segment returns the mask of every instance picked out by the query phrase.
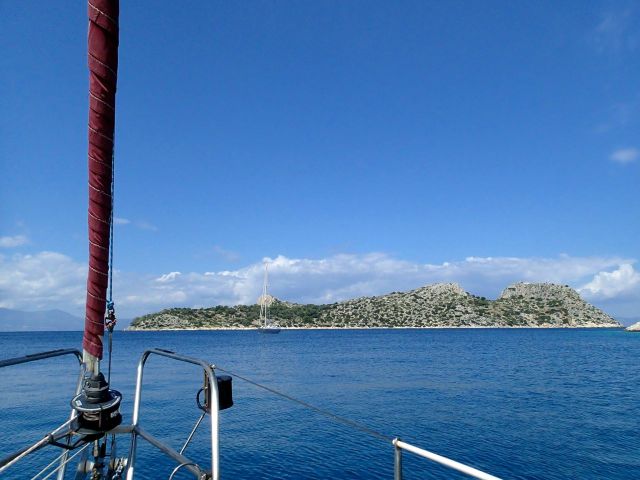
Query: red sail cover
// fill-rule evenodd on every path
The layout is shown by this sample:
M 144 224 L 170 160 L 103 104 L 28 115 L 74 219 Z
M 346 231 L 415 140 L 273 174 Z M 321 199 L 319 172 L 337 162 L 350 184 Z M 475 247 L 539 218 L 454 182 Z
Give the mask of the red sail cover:
M 89 0 L 88 5 L 89 28 L 88 34 L 89 100 L 88 142 L 89 196 L 88 220 L 89 240 L 89 267 L 87 285 L 86 312 L 83 348 L 98 359 L 102 358 L 103 348 L 104 320 L 108 282 L 111 214 L 112 210 L 111 188 L 112 178 L 112 163 L 114 142 L 115 104 L 118 58 L 119 29 L 118 25 L 119 7 L 119 0 Z

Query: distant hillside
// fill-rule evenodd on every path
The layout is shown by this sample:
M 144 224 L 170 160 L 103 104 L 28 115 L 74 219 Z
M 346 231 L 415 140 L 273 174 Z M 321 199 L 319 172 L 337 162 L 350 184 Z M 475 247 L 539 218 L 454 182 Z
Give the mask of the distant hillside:
M 409 292 L 395 292 L 384 296 L 365 297 L 327 305 L 302 305 L 276 300 L 270 308 L 271 315 L 282 327 L 310 328 L 424 327 L 621 327 L 619 323 L 602 311 L 582 300 L 576 291 L 567 286 L 544 283 L 533 284 L 518 283 L 506 288 L 498 299 L 493 301 L 467 293 L 459 285 L 449 283 L 425 286 Z M 158 329 L 256 328 L 259 315 L 259 305 L 240 305 L 235 307 L 221 306 L 198 309 L 174 308 L 136 318 L 131 322 L 130 330 Z
M 83 330 L 84 326 L 84 320 L 61 310 L 38 311 L 32 312 L 0 308 L 0 331 L 74 331 Z

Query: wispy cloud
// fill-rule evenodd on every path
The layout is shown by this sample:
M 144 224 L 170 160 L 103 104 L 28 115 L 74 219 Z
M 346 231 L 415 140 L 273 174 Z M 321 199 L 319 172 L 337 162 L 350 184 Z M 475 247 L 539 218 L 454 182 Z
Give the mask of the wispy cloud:
M 609 52 L 614 53 L 633 52 L 640 47 L 640 18 L 636 9 L 627 9 L 623 10 L 610 11 L 603 13 L 593 32 L 593 41 L 597 51 L 601 53 L 605 53 Z
M 114 225 L 124 226 L 127 225 L 131 225 L 139 229 L 151 231 L 158 231 L 158 227 L 149 222 L 144 220 L 131 220 L 126 218 L 118 217 L 114 217 Z
M 212 249 L 215 255 L 230 263 L 234 263 L 240 260 L 240 256 L 237 252 L 223 248 L 223 247 L 218 245 L 214 245 Z
M 26 244 L 29 242 L 28 238 L 24 235 L 17 235 L 13 236 L 0 236 L 0 248 L 13 248 L 21 246 Z
M 624 128 L 632 122 L 637 116 L 640 109 L 640 94 L 635 94 L 637 95 L 625 99 L 624 101 L 619 101 L 610 105 L 607 110 L 603 115 L 604 120 L 595 127 L 595 132 L 599 134 L 604 134 L 613 130 Z
M 640 151 L 636 148 L 624 148 L 613 151 L 610 156 L 610 160 L 616 163 L 624 165 L 631 163 L 637 160 L 640 156 Z
M 147 221 L 141 220 L 143 221 L 137 221 L 132 224 L 138 228 L 139 228 L 143 230 L 154 231 L 154 232 L 158 231 L 158 227 L 151 223 Z
M 394 291 L 407 290 L 435 282 L 456 282 L 472 293 L 495 299 L 507 285 L 518 281 L 544 281 L 571 285 L 589 300 L 606 304 L 608 313 L 623 315 L 640 308 L 640 275 L 634 268 L 635 260 L 617 257 L 574 257 L 563 255 L 552 258 L 471 257 L 458 261 L 430 264 L 411 262 L 382 253 L 372 253 L 359 255 L 345 254 L 316 259 L 278 257 L 270 259 L 271 293 L 276 297 L 300 303 L 328 303 L 361 296 L 378 295 Z M 128 273 L 116 270 L 114 277 L 114 293 L 118 314 L 125 318 L 175 306 L 196 307 L 255 303 L 262 286 L 263 266 L 261 261 L 238 269 L 209 272 L 186 272 L 172 271 L 161 275 Z M 0 306 L 12 308 L 59 308 L 79 315 L 85 300 L 86 264 L 76 262 L 65 256 L 50 251 L 32 255 L 0 256 Z M 619 310 L 621 304 L 626 310 Z

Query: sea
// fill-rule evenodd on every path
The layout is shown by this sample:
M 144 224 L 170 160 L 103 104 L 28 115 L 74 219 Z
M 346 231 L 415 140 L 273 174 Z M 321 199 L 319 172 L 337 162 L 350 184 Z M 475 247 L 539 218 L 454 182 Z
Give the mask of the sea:
M 196 357 L 366 427 L 359 430 L 237 378 L 233 380 L 234 407 L 220 412 L 220 471 L 223 479 L 393 479 L 394 450 L 389 440 L 395 437 L 506 479 L 640 480 L 640 335 L 616 329 L 375 329 L 371 330 L 285 330 L 275 336 L 249 331 L 216 331 L 114 332 L 111 386 L 123 393 L 123 422 L 130 422 L 137 364 L 144 350 L 157 347 Z M 77 362 L 71 356 L 0 369 L 0 458 L 36 440 L 67 419 L 78 371 Z M 142 427 L 179 450 L 199 415 L 195 397 L 202 384 L 202 372 L 197 367 L 151 356 L 145 369 L 140 420 Z M 81 346 L 81 332 L 33 332 L 29 333 L 0 333 L 0 359 L 60 348 L 75 348 Z M 175 465 L 141 438 L 136 463 L 137 479 L 167 479 Z M 448 479 L 469 478 L 406 452 L 403 457 L 404 479 Z M 7 479 L 29 479 L 57 455 L 56 449 L 46 448 L 1 476 Z M 201 464 L 209 466 L 208 425 L 205 421 L 184 453 Z M 128 442 L 123 439 L 117 446 L 121 453 L 128 451 Z M 191 478 L 182 470 L 174 478 Z

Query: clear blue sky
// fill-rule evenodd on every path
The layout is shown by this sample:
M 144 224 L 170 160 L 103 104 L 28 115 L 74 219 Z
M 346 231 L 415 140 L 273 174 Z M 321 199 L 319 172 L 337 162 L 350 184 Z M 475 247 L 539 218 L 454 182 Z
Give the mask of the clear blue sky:
M 128 272 L 148 273 L 220 271 L 260 261 L 263 256 L 322 259 L 337 254 L 384 253 L 408 262 L 438 264 L 471 256 L 533 258 L 613 256 L 633 260 L 639 257 L 640 218 L 640 5 L 636 2 L 467 2 L 285 1 L 121 2 L 121 33 L 116 145 L 116 216 L 122 220 L 116 231 L 116 266 Z M 86 8 L 82 1 L 0 2 L 0 235 L 28 239 L 10 253 L 57 252 L 79 262 L 86 262 L 86 121 L 87 117 Z

